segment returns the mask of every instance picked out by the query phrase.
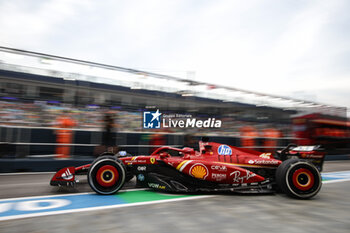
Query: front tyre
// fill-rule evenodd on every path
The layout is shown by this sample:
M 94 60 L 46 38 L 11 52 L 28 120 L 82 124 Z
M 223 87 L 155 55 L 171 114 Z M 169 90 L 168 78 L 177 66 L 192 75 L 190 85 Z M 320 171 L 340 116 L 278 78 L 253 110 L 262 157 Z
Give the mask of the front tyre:
M 122 188 L 125 182 L 126 173 L 124 164 L 118 159 L 114 156 L 102 156 L 95 160 L 91 165 L 88 172 L 88 182 L 90 186 L 95 192 L 99 194 L 106 195 L 115 193 Z
M 322 181 L 320 173 L 318 169 L 312 164 L 302 160 L 296 159 L 288 159 L 283 162 L 277 169 L 276 174 L 276 178 L 277 184 L 285 194 L 286 193 L 288 196 L 300 199 L 308 199 L 316 195 L 319 191 L 322 185 Z

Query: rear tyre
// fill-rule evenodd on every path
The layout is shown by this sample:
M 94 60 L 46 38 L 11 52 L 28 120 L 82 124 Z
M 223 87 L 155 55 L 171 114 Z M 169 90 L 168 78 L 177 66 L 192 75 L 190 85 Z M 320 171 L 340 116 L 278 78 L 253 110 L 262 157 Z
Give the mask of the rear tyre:
M 114 156 L 116 155 L 110 152 L 104 152 L 99 155 L 98 156 L 98 157 L 107 156 Z
M 90 186 L 96 193 L 104 195 L 113 194 L 121 189 L 125 182 L 126 174 L 126 170 L 124 164 L 118 159 L 114 156 L 103 156 L 96 159 L 91 165 L 88 172 L 88 182 Z
M 285 193 L 289 196 L 294 198 L 303 199 L 308 199 L 316 195 L 319 191 L 322 185 L 321 175 L 318 169 L 312 164 L 302 160 L 296 159 L 288 159 L 283 162 L 277 169 L 276 174 L 276 179 L 278 187 Z

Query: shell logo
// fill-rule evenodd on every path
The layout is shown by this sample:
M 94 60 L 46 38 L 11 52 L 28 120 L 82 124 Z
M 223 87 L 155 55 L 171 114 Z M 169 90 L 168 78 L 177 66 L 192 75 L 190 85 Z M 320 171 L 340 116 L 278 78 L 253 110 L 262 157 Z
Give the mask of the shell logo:
M 208 175 L 208 171 L 207 167 L 202 164 L 194 164 L 190 169 L 190 173 L 193 177 L 201 179 L 205 179 Z

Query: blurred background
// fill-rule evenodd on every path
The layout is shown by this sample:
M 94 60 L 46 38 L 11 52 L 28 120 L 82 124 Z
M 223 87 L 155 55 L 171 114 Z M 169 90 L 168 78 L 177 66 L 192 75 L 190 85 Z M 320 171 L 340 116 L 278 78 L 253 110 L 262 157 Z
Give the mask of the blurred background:
M 126 150 L 133 154 L 148 154 L 158 146 L 165 145 L 180 147 L 187 145 L 195 146 L 194 142 L 204 136 L 210 136 L 211 140 L 236 146 L 271 152 L 293 143 L 302 145 L 319 144 L 325 148 L 328 159 L 349 159 L 350 143 L 348 115 L 350 86 L 348 79 L 350 72 L 348 64 L 350 44 L 348 1 L 248 1 L 186 1 L 106 1 L 102 3 L 91 0 L 77 1 L 54 0 L 44 1 L 31 1 L 15 0 L 0 2 L 0 172 L 21 171 L 54 170 L 68 164 L 76 165 L 89 161 L 109 147 Z M 142 128 L 142 112 L 157 109 L 164 114 L 189 114 L 199 119 L 215 118 L 222 121 L 222 128 L 162 128 L 158 130 L 147 130 Z
M 62 162 L 57 163 L 56 159 L 70 159 L 64 162 L 72 164 L 73 159 L 77 164 L 90 161 L 96 156 L 111 147 L 117 146 L 121 149 L 135 155 L 151 153 L 157 146 L 168 145 L 178 147 L 189 146 L 196 147 L 196 142 L 203 136 L 209 136 L 211 140 L 231 145 L 254 149 L 264 152 L 273 152 L 291 143 L 302 145 L 322 145 L 327 152 L 327 159 L 349 158 L 350 149 L 350 125 L 346 113 L 346 107 L 327 105 L 312 101 L 262 93 L 193 80 L 192 73 L 188 74 L 188 78 L 183 78 L 68 58 L 5 47 L 0 47 L 0 155 L 2 159 L 1 172 L 55 170 Z M 216 118 L 222 121 L 222 128 L 174 128 L 142 129 L 142 112 L 157 109 L 164 114 L 189 114 L 198 119 Z

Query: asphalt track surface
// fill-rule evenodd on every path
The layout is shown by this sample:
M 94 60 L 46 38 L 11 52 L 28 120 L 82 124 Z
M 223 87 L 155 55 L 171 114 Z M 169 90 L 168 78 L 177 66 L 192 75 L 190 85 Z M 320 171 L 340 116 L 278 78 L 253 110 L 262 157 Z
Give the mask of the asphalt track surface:
M 300 200 L 292 199 L 282 194 L 268 195 L 240 195 L 234 194 L 206 195 L 202 198 L 124 207 L 64 214 L 0 221 L 0 232 L 85 232 L 195 232 L 309 232 L 350 232 L 350 181 L 323 184 L 321 191 L 316 197 L 310 200 Z M 75 189 L 66 189 L 48 186 L 49 181 L 53 173 L 34 174 L 28 173 L 26 174 L 12 174 L 0 175 L 0 201 L 6 198 L 27 197 L 31 196 L 77 194 L 91 191 L 83 176 L 81 182 Z M 345 171 L 350 171 L 350 161 L 333 161 L 325 163 L 324 172 Z M 134 183 L 132 182 L 124 187 L 124 189 L 134 188 Z

